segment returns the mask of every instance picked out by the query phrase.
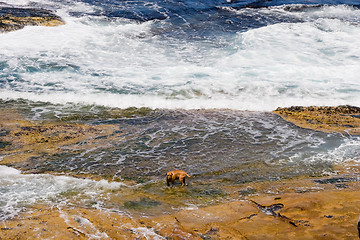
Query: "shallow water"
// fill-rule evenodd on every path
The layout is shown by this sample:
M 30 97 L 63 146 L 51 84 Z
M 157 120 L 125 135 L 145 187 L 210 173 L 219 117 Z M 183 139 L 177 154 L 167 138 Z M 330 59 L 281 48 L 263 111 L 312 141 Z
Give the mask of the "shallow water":
M 234 194 L 227 188 L 256 181 L 270 181 L 300 176 L 322 176 L 336 173 L 332 165 L 353 161 L 360 161 L 359 137 L 332 133 L 324 133 L 300 128 L 286 122 L 273 113 L 230 110 L 167 110 L 163 109 L 151 110 L 138 116 L 109 118 L 107 112 L 116 110 L 97 106 L 67 105 L 56 105 L 46 104 L 48 111 L 39 110 L 44 103 L 36 103 L 24 101 L 2 102 L 2 107 L 17 107 L 23 116 L 34 121 L 58 121 L 69 124 L 87 124 L 95 127 L 106 127 L 107 131 L 100 131 L 93 137 L 60 147 L 54 153 L 46 152 L 30 158 L 24 162 L 15 163 L 8 165 L 31 175 L 24 175 L 12 168 L 3 166 L 0 183 L 4 196 L 1 215 L 3 219 L 16 215 L 22 208 L 35 203 L 44 202 L 56 206 L 67 205 L 95 207 L 151 215 L 170 212 L 181 208 L 202 206 L 232 199 Z M 174 169 L 182 169 L 194 176 L 187 181 L 188 187 L 182 188 L 178 184 L 173 188 L 167 188 L 165 181 L 165 173 Z M 42 173 L 51 173 L 56 175 L 89 176 L 98 176 L 107 180 L 98 181 L 50 175 Z M 10 134 L 4 129 L 3 136 Z M 240 196 L 249 194 L 246 190 Z
M 38 110 L 40 104 L 34 104 L 33 108 L 28 107 L 27 115 L 31 119 L 59 119 L 74 119 L 78 123 L 84 122 L 93 126 L 109 125 L 110 131 L 106 133 L 100 133 L 94 138 L 79 142 L 73 145 L 63 147 L 61 153 L 45 155 L 40 158 L 32 158 L 25 164 L 20 163 L 18 167 L 28 170 L 65 172 L 69 171 L 80 174 L 88 173 L 117 178 L 148 178 L 152 176 L 161 177 L 165 172 L 176 168 L 183 169 L 196 175 L 211 175 L 216 178 L 224 178 L 228 177 L 239 182 L 245 182 L 260 179 L 267 179 L 300 174 L 314 174 L 325 171 L 326 165 L 343 159 L 331 159 L 327 154 L 350 141 L 351 137 L 340 134 L 331 134 L 302 129 L 286 122 L 273 113 L 249 112 L 230 110 L 151 110 L 143 116 L 125 118 L 107 119 L 104 108 L 94 106 L 85 108 L 80 105 L 78 110 L 69 111 L 68 106 L 52 105 L 53 109 L 45 112 Z M 259 174 L 253 174 L 262 167 L 266 171 Z M 297 173 L 292 173 L 295 166 Z M 105 119 L 100 118 L 104 112 Z M 20 100 L 19 105 L 25 106 Z M 315 157 L 319 161 L 312 161 Z

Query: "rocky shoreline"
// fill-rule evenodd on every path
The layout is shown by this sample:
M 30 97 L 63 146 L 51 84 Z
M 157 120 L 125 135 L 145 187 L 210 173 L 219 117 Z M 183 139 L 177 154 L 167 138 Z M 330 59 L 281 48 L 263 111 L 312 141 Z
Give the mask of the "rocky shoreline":
M 156 207 L 160 200 L 166 202 L 181 203 L 187 188 L 175 187 L 169 191 L 163 183 L 155 183 L 160 194 L 147 191 L 139 192 L 139 201 L 127 200 L 124 204 L 123 195 L 114 197 L 113 201 L 123 203 L 127 211 L 122 211 L 70 204 L 53 206 L 44 204 L 30 206 L 15 218 L 0 223 L 0 239 L 27 239 L 35 236 L 39 239 L 55 238 L 70 239 L 87 239 L 91 238 L 110 239 L 202 239 L 358 239 L 357 222 L 360 211 L 360 187 L 358 175 L 360 171 L 360 166 L 355 162 L 347 162 L 333 166 L 338 175 L 325 177 L 305 176 L 276 181 L 253 182 L 240 184 L 232 184 L 225 186 L 223 190 L 228 194 L 228 198 L 217 201 L 210 200 L 204 206 L 184 207 L 167 214 L 149 214 L 145 216 L 137 211 L 143 207 L 151 209 Z M 113 127 L 105 124 L 97 125 L 76 122 L 77 115 L 58 121 L 33 121 L 25 119 L 11 104 L 4 104 L 0 111 L 0 142 L 1 164 L 18 167 L 22 164 L 30 164 L 32 158 L 36 159 L 47 154 L 63 154 L 67 146 L 80 141 L 90 142 L 104 135 L 112 135 Z M 286 120 L 304 128 L 308 128 L 320 131 L 359 134 L 359 108 L 347 106 L 338 107 L 304 107 L 280 108 L 274 112 Z M 102 113 L 113 118 L 151 114 L 151 110 L 145 109 L 112 110 Z M 99 180 L 107 177 L 94 175 L 80 176 L 72 174 L 74 176 Z M 44 173 L 35 169 L 26 173 Z M 133 180 L 127 180 L 126 184 L 131 185 Z M 206 183 L 199 182 L 206 187 Z
M 23 8 L 8 6 L 0 6 L 0 32 L 8 32 L 22 29 L 26 26 L 55 26 L 64 25 L 65 23 L 63 19 L 55 14 L 51 10 L 32 8 Z
M 200 208 L 187 208 L 172 214 L 166 214 L 154 216 L 129 215 L 123 212 L 101 209 L 70 206 L 53 207 L 44 205 L 35 205 L 16 218 L 0 224 L 1 239 L 26 239 L 35 236 L 39 239 L 45 239 L 53 237 L 64 239 L 88 239 L 96 237 L 102 239 L 261 239 L 357 239 L 357 221 L 360 210 L 360 185 L 358 181 L 338 177 L 323 179 L 296 179 L 283 181 L 251 184 L 244 186 L 248 189 L 255 189 L 260 192 L 265 190 L 269 193 L 252 194 L 242 199 Z M 236 195 L 239 189 L 233 189 Z

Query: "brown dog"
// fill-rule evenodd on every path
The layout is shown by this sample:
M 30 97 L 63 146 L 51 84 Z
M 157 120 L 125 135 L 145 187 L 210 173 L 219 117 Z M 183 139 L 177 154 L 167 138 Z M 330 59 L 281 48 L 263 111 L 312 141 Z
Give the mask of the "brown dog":
M 185 186 L 185 177 L 191 177 L 185 171 L 181 170 L 175 170 L 167 173 L 166 176 L 167 185 L 170 186 L 170 182 L 171 182 L 173 186 L 176 179 L 177 180 L 178 179 L 181 183 L 182 186 Z

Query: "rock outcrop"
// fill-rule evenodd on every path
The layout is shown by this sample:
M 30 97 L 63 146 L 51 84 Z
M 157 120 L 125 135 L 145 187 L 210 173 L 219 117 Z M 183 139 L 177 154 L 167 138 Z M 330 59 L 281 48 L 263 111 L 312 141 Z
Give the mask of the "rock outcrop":
M 18 30 L 23 28 L 26 26 L 56 26 L 65 24 L 65 22 L 58 16 L 51 11 L 46 9 L 26 8 L 10 7 L 0 7 L 0 32 L 6 32 Z
M 278 108 L 273 112 L 279 115 L 285 120 L 290 122 L 300 127 L 305 128 L 326 132 L 346 132 L 353 135 L 360 135 L 360 108 L 354 106 L 342 105 L 344 106 L 330 107 L 314 107 L 316 106 L 306 107 L 297 106 L 286 108 Z

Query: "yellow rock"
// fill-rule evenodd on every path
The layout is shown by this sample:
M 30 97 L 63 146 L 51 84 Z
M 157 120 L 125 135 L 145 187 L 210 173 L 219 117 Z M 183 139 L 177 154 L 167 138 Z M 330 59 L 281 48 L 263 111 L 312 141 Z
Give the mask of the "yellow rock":
M 358 235 L 357 228 L 357 221 L 360 211 L 360 199 L 359 184 L 355 183 L 352 190 L 325 190 L 316 192 L 298 193 L 284 193 L 277 195 L 260 194 L 252 197 L 247 200 L 235 201 L 201 208 L 185 209 L 172 214 L 165 214 L 158 216 L 148 216 L 130 215 L 114 211 L 77 207 L 63 206 L 54 208 L 42 205 L 34 206 L 26 212 L 14 219 L 2 222 L 0 236 L 6 239 L 46 239 L 51 238 L 60 239 L 88 239 L 96 237 L 100 239 L 159 239 L 163 238 L 172 239 L 266 239 L 270 240 L 295 239 L 357 239 Z M 261 208 L 269 208 L 273 206 L 279 206 L 268 213 Z M 294 182 L 288 181 L 289 186 Z
M 50 11 L 49 10 L 28 8 L 0 7 L 2 14 L 0 14 L 0 32 L 5 32 L 17 30 L 21 29 L 26 26 L 57 26 L 65 24 L 65 23 L 61 18 Z M 4 12 L 8 12 L 5 15 Z
M 290 122 L 300 127 L 305 128 L 326 132 L 346 132 L 353 135 L 360 135 L 360 107 L 349 106 L 345 105 L 346 106 L 330 107 L 300 107 L 278 108 L 273 112 L 279 115 L 285 120 Z

